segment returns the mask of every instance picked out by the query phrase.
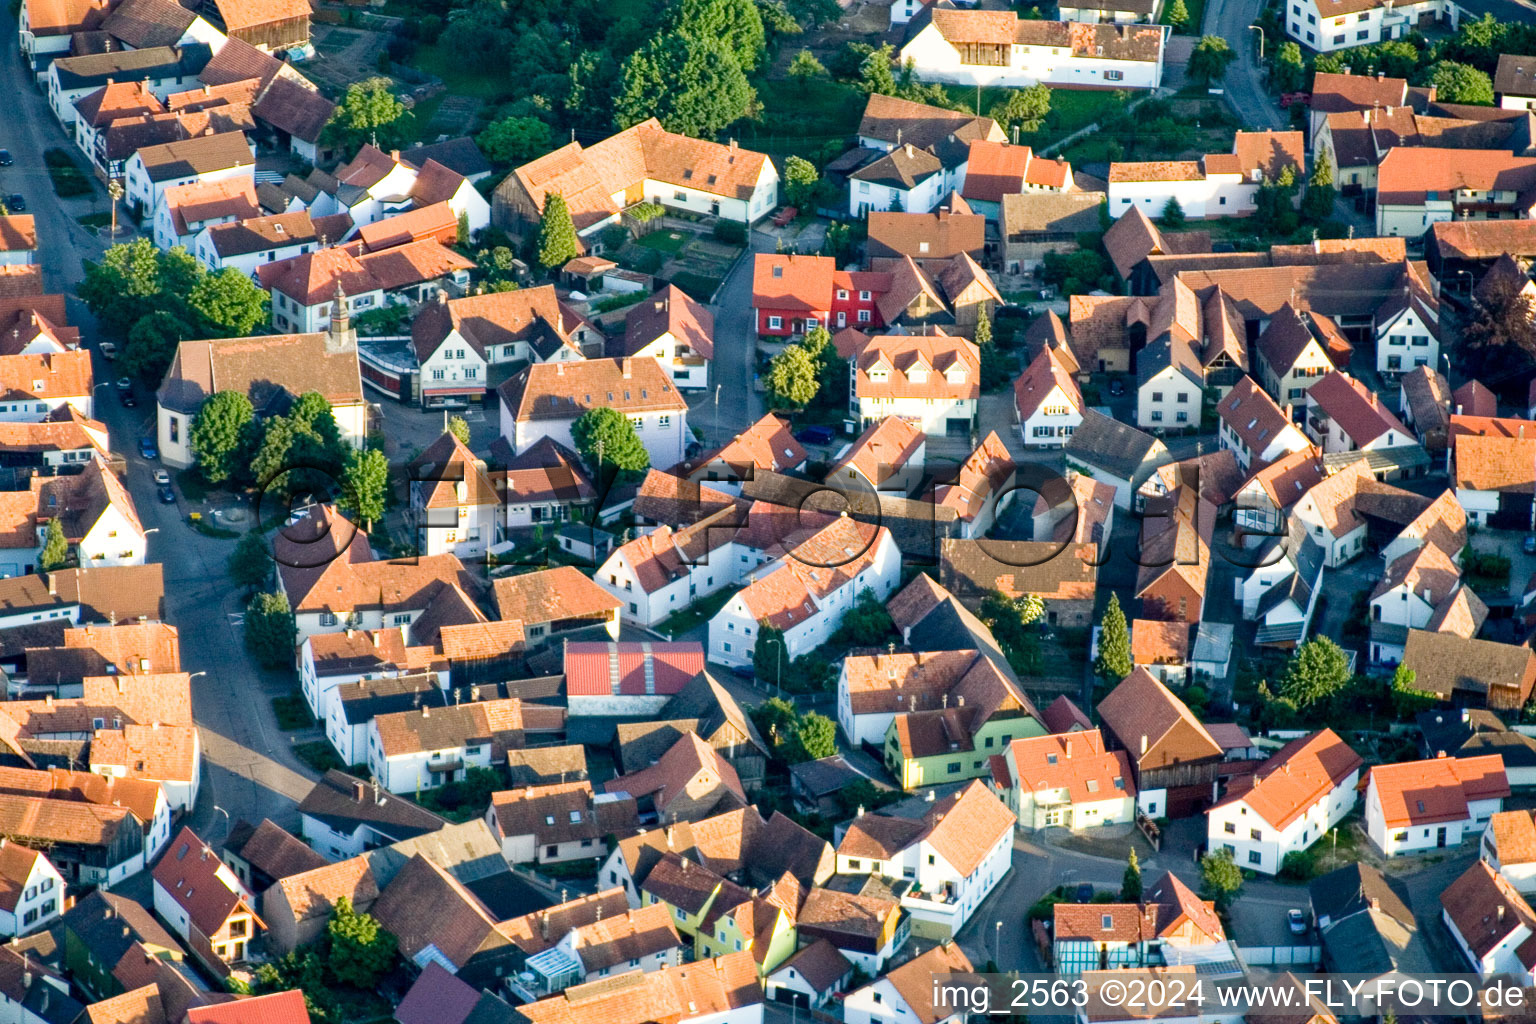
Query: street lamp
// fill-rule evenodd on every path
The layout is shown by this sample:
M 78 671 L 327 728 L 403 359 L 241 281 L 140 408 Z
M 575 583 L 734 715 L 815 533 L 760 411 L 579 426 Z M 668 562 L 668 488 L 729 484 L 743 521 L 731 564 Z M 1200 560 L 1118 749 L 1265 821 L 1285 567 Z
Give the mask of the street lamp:
M 1264 59 L 1265 35 L 1263 28 L 1257 25 L 1249 25 L 1249 29 L 1259 32 L 1259 51 L 1258 58 L 1261 62 Z
M 208 674 L 206 670 L 192 673 L 188 675 L 188 682 L 190 683 L 194 679 L 205 676 Z
M 785 645 L 784 640 L 780 637 L 769 637 L 768 642 L 778 644 L 777 671 L 777 686 L 781 699 L 784 695 L 782 683 L 782 664 Z
M 217 812 L 224 815 L 226 822 L 226 838 L 228 835 L 231 828 L 229 813 L 219 805 L 215 804 L 212 808 Z
M 993 961 L 1000 971 L 1001 968 L 1000 961 L 1000 932 L 1003 925 L 1003 921 L 999 920 L 995 922 L 994 939 L 994 954 Z
M 719 407 L 721 388 L 723 386 L 717 383 L 714 395 L 714 422 L 715 444 L 719 442 Z

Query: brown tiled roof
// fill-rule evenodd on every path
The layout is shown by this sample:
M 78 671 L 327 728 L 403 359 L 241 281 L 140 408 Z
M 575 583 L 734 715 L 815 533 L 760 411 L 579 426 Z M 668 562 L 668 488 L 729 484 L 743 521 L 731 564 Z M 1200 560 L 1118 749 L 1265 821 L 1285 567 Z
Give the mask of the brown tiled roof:
M 711 465 L 722 464 L 739 476 L 746 477 L 750 469 L 783 472 L 795 469 L 804 463 L 807 457 L 805 450 L 792 434 L 790 424 L 785 418 L 770 412 L 722 447 L 695 458 L 684 468 L 690 475 L 704 470 Z
M 1109 183 L 1167 181 L 1201 181 L 1207 174 L 1199 161 L 1166 161 L 1116 162 L 1110 164 L 1108 179 Z
M 1268 181 L 1276 181 L 1288 166 L 1300 181 L 1304 172 L 1306 146 L 1304 133 L 1300 131 L 1269 131 L 1249 132 L 1239 131 L 1235 134 L 1233 152 L 1237 159 L 1240 173 L 1248 178 L 1253 170 L 1260 170 Z
M 355 906 L 371 904 L 378 895 L 378 886 L 366 858 L 356 857 L 281 878 L 275 884 L 274 888 L 282 892 L 297 922 L 328 916 L 339 898 L 346 897 Z
M 936 505 L 954 508 L 962 520 L 973 521 L 989 499 L 997 500 L 1012 479 L 1016 467 L 1002 441 L 994 431 L 989 433 L 961 465 L 952 484 L 942 484 L 934 491 L 934 501 Z
M 497 931 L 495 919 L 481 902 L 451 874 L 421 854 L 415 854 L 384 889 L 371 911 L 380 924 L 398 936 L 400 952 L 409 958 L 431 945 L 457 969 L 461 969 L 480 951 L 492 951 L 510 942 Z
M 427 238 L 442 238 L 444 234 L 456 231 L 456 216 L 448 202 L 439 202 L 415 208 L 363 225 L 358 230 L 357 235 L 365 252 L 372 252 Z
M 926 443 L 926 437 L 922 430 L 907 420 L 896 416 L 887 416 L 869 426 L 849 447 L 840 459 L 829 468 L 826 480 L 842 482 L 855 469 L 869 484 L 878 488 L 883 486 L 890 477 L 900 474 Z
M 574 420 L 591 408 L 603 406 L 629 413 L 686 410 L 686 404 L 657 360 L 647 357 L 547 363 L 531 365 L 502 384 L 497 390 L 503 405 L 520 422 L 550 419 Z
M 679 946 L 681 942 L 667 907 L 658 903 L 638 909 L 627 909 L 619 914 L 574 927 L 573 948 L 580 958 L 583 968 L 589 973 L 628 964 L 632 961 Z
M 312 143 L 317 142 L 323 129 L 335 112 L 336 106 L 316 90 L 305 86 L 285 76 L 279 76 L 271 83 L 252 107 L 252 113 L 263 121 L 295 138 Z
M 1467 758 L 1443 758 L 1371 767 L 1368 778 L 1378 794 L 1385 823 L 1389 828 L 1462 820 L 1469 817 L 1468 804 L 1473 801 L 1507 797 L 1510 791 L 1502 760 L 1499 754 Z
M 1315 76 L 1310 107 L 1315 111 L 1328 113 L 1404 105 L 1407 94 L 1407 83 L 1405 79 L 1351 74 L 1320 73 Z M 1330 9 L 1322 13 L 1325 18 L 1335 13 L 1350 13 L 1342 10 L 1335 12 Z M 1367 2 L 1366 7 L 1376 6 L 1374 2 Z
M 634 305 L 625 316 L 625 328 L 620 355 L 635 355 L 657 338 L 669 332 L 680 345 L 707 359 L 713 356 L 714 317 L 705 306 L 695 301 L 674 285 L 669 284 L 650 297 Z
M 315 244 L 318 240 L 318 233 L 314 222 L 306 209 L 294 212 L 247 218 L 235 223 L 214 225 L 209 228 L 209 239 L 214 249 L 220 256 L 231 257 L 294 245 Z
M 665 816 L 665 809 L 697 781 L 708 788 L 723 790 L 740 803 L 745 803 L 746 796 L 734 767 L 715 750 L 694 733 L 687 733 L 652 766 L 606 782 L 604 789 L 611 794 L 628 794 L 637 799 L 649 795 L 658 812 Z
M 634 800 L 616 800 L 595 804 L 591 782 L 573 779 L 567 782 L 553 782 L 539 786 L 529 785 L 492 794 L 488 820 L 497 836 L 503 840 L 531 836 L 536 847 L 603 838 L 609 834 L 630 832 L 639 820 Z
M 985 217 L 975 214 L 962 214 L 941 210 L 933 213 L 915 213 L 895 211 L 870 211 L 868 216 L 870 256 L 874 258 L 893 256 L 909 256 L 919 259 L 944 259 L 963 252 L 979 255 L 984 247 Z
M 967 199 L 1000 202 L 1005 195 L 1022 193 L 1027 173 L 1032 161 L 1032 152 L 1029 146 L 1014 146 L 982 139 L 974 139 L 970 142 L 963 196 Z
M 158 987 L 152 984 L 130 990 L 86 1006 L 82 1021 L 86 1024 L 169 1024 Z
M 236 845 L 231 843 L 238 830 L 232 828 L 230 839 L 226 839 L 224 846 L 258 871 L 276 880 L 308 872 L 326 866 L 328 862 L 302 841 L 269 819 L 263 819 L 260 824 L 239 837 L 241 841 Z
M 1132 620 L 1131 639 L 1133 662 L 1138 665 L 1154 665 L 1159 664 L 1182 665 L 1186 663 L 1190 648 L 1190 624 L 1184 621 L 1164 621 L 1141 619 Z
M 12 401 L 23 400 L 55 401 L 88 395 L 94 386 L 89 351 L 83 348 L 59 353 L 20 354 L 0 356 L 0 400 Z
M 611 197 L 651 179 L 738 199 L 748 199 L 767 158 L 764 154 L 666 132 L 655 119 L 649 119 L 587 148 L 573 142 L 515 169 L 511 175 L 541 211 L 547 194 L 558 193 L 566 200 L 579 231 L 618 212 Z
M 180 672 L 179 633 L 174 626 L 158 622 L 108 625 L 98 624 L 66 629 L 61 647 L 28 649 L 28 677 L 39 684 L 76 684 L 88 677 L 155 675 Z
M 1536 913 L 1511 883 L 1484 861 L 1478 860 L 1440 894 L 1440 903 L 1445 915 L 1466 947 L 1479 962 L 1502 944 L 1523 933 L 1526 937 L 1514 950 L 1516 959 L 1527 965 L 1536 965 L 1529 933 L 1536 930 Z
M 885 978 L 896 990 L 911 1011 L 918 1024 L 933 1024 L 951 1015 L 949 1008 L 936 1005 L 933 977 L 947 974 L 971 972 L 974 968 L 957 943 L 945 942 L 932 948 L 902 965 L 888 972 Z
M 1309 404 L 1315 405 L 1336 422 L 1348 437 L 1358 446 L 1363 447 L 1389 431 L 1395 431 L 1407 440 L 1413 436 L 1376 394 L 1354 379 L 1336 370 L 1327 374 L 1308 389 Z
M 552 501 L 581 502 L 593 500 L 596 493 L 576 453 L 547 436 L 541 438 L 521 454 L 506 460 L 503 468 L 492 470 L 493 484 L 507 503 Z M 492 455 L 497 453 L 493 444 Z
M 828 939 L 822 938 L 801 949 L 774 972 L 776 974 L 793 969 L 817 992 L 825 992 L 853 971 L 853 966 L 838 948 Z M 826 890 L 812 890 L 813 895 Z
M 1013 783 L 1023 792 L 1065 790 L 1071 802 L 1090 802 L 1106 800 L 1116 796 L 1134 798 L 1136 792 L 1127 755 L 1122 751 L 1108 752 L 1098 729 L 1086 731 L 1013 740 L 1006 755 L 1016 774 Z
M 434 708 L 425 706 L 418 710 L 379 715 L 374 720 L 383 756 L 392 757 L 486 743 L 500 750 L 522 745 L 524 727 L 522 702 L 514 697 Z
M 232 872 L 207 845 L 188 828 L 184 827 L 153 870 L 154 880 L 188 915 L 192 924 L 205 935 L 214 935 L 222 928 L 227 919 L 244 905 L 249 910 L 248 895 Z
M 949 591 L 980 595 L 993 589 L 1014 597 L 1033 593 L 1047 600 L 1092 600 L 1096 590 L 1097 544 L 1082 544 L 1065 547 L 1053 542 L 1013 541 L 974 541 L 945 539 L 942 543 L 940 564 L 941 582 Z
M 198 770 L 198 740 L 195 727 L 152 723 L 147 725 L 125 724 L 122 729 L 98 729 L 91 742 L 90 765 L 92 772 L 109 767 L 115 772 L 125 772 L 130 777 L 157 781 L 190 783 L 195 780 Z
M 461 506 L 496 505 L 499 498 L 484 464 L 451 430 L 445 432 L 407 465 L 409 478 L 420 493 L 419 498 L 413 494 L 413 503 L 419 502 L 421 508 L 457 508 Z M 462 496 L 457 492 L 461 484 L 465 490 Z
M 1536 438 L 1471 435 L 1462 435 L 1456 439 L 1454 458 L 1455 485 L 1459 488 L 1530 494 L 1536 484 Z
M 949 9 L 935 6 L 931 11 L 932 23 L 942 37 L 951 43 L 1045 46 L 1068 49 L 1076 56 L 1098 56 L 1108 60 L 1156 61 L 1162 51 L 1162 32 L 1142 26 L 1023 20 L 1011 11 L 992 11 Z
M 1501 866 L 1521 865 L 1536 862 L 1536 823 L 1530 810 L 1497 811 L 1490 817 L 1488 828 L 1493 838 L 1498 860 Z
M 611 916 L 623 915 L 629 908 L 623 889 L 613 888 L 590 895 L 583 896 L 498 924 L 497 930 L 526 954 L 532 955 L 554 946 L 574 929 Z
M 1385 205 L 1413 205 L 1422 203 L 1429 192 L 1447 193 L 1465 189 L 1481 191 L 1502 190 L 1524 191 L 1536 184 L 1536 158 L 1521 157 L 1504 150 L 1475 150 L 1429 147 L 1398 147 L 1388 151 L 1378 166 L 1378 201 Z
M 1422 598 L 1432 606 L 1449 596 L 1461 579 L 1460 568 L 1438 546 L 1427 544 L 1396 558 L 1387 568 L 1385 573 L 1372 592 L 1371 599 L 1375 600 L 1397 588 L 1402 587 Z
M 1402 662 L 1415 672 L 1414 689 L 1445 701 L 1455 698 L 1458 693 L 1492 693 L 1495 689 L 1512 688 L 1517 691 L 1522 704 L 1529 697 L 1532 685 L 1536 680 L 1536 654 L 1528 647 L 1485 640 L 1465 639 L 1454 634 L 1409 629 Z
M 675 1024 L 700 1016 L 726 1015 L 733 1009 L 760 1003 L 763 997 L 758 977 L 758 966 L 750 950 L 717 958 L 651 972 L 632 972 L 568 988 L 559 995 L 519 1007 L 518 1012 L 532 1024 L 581 1024 L 598 1018 L 606 1024 Z
M 1440 222 L 1431 225 L 1431 243 L 1438 248 L 1442 259 L 1490 260 L 1506 253 L 1525 256 L 1536 255 L 1536 221 L 1524 220 L 1460 220 Z
M 361 403 L 363 399 L 356 347 L 333 348 L 327 344 L 328 334 L 316 333 L 189 341 L 182 341 L 156 397 L 161 405 L 192 416 L 206 397 L 220 390 L 244 391 L 258 410 L 270 410 L 308 391 L 319 391 L 334 407 Z
M 858 352 L 854 361 L 854 391 L 860 400 L 926 399 L 935 400 L 977 400 L 980 394 L 979 350 L 974 343 L 962 337 L 937 333 L 920 335 L 888 335 L 872 337 Z M 886 369 L 886 379 L 877 381 L 870 374 L 877 366 Z M 947 375 L 957 366 L 961 373 L 959 382 L 951 382 Z M 913 373 L 926 369 L 926 378 L 921 381 L 913 380 Z
M 294 19 L 308 19 L 311 13 L 311 6 L 308 0 L 215 0 L 219 16 L 227 32 L 237 33 Z
M 1273 827 L 1282 831 L 1315 804 L 1322 800 L 1363 766 L 1363 760 L 1329 728 L 1289 742 L 1260 766 L 1246 787 L 1235 784 L 1222 803 L 1242 802 Z
M 209 181 L 202 181 L 168 187 L 163 194 L 163 199 L 170 211 L 178 235 L 185 235 L 204 222 L 230 217 L 237 220 L 260 215 L 252 179 L 241 177 Z
M 97 3 L 92 0 L 25 0 L 29 29 L 37 36 L 59 35 L 99 26 L 108 11 L 106 3 Z
M 148 147 L 138 151 L 138 156 L 152 181 L 163 181 L 234 168 L 254 166 L 254 159 L 245 135 L 239 131 L 205 136 Z
M 1262 390 L 1252 378 L 1246 376 L 1228 392 L 1218 405 L 1218 415 L 1236 434 L 1257 459 L 1286 427 L 1293 425 L 1284 412 L 1266 392 Z
M 562 566 L 517 576 L 501 577 L 493 582 L 493 592 L 499 619 L 521 621 L 526 625 L 539 624 L 561 619 L 611 613 L 621 607 L 621 602 L 598 586 L 574 567 Z
M 1494 77 L 1494 88 L 1497 93 L 1515 97 L 1536 96 L 1536 57 L 1505 53 L 1500 53 Z
M 1192 740 L 1185 760 L 1222 756 L 1221 747 L 1181 700 L 1162 683 L 1144 669 L 1138 668 L 1123 680 L 1100 702 L 1097 709 L 1101 721 L 1126 749 L 1138 750 L 1142 736 L 1146 738 L 1149 750 L 1181 723 Z

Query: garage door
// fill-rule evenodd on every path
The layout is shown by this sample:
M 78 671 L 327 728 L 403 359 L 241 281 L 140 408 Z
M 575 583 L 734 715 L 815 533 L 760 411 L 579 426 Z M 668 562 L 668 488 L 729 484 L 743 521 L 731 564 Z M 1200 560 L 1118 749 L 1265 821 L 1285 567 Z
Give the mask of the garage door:
M 775 987 L 773 991 L 773 997 L 776 1002 L 786 1005 L 793 1005 L 803 1009 L 808 1007 L 810 998 L 806 994 L 781 985 Z
M 948 418 L 946 421 L 946 435 L 950 437 L 968 437 L 970 432 L 970 427 L 971 423 L 969 418 Z

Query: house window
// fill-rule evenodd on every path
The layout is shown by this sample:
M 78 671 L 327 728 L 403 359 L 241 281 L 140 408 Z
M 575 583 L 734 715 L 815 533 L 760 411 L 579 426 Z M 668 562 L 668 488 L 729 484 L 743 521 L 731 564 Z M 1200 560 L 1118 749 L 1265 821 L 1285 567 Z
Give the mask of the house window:
M 1105 80 L 1110 81 L 1122 81 L 1124 76 L 1122 71 L 1116 70 L 1106 70 L 1104 73 Z
M 1333 36 L 1332 44 L 1336 46 L 1344 44 L 1346 39 L 1345 35 L 1341 34 Z
M 858 322 L 862 324 L 866 324 L 871 322 L 871 312 L 868 310 L 859 310 L 857 316 Z
M 1356 39 L 1362 41 L 1368 39 L 1370 34 L 1368 30 L 1362 30 L 1357 33 Z
M 1152 395 L 1152 401 L 1160 403 L 1164 400 L 1164 394 L 1161 392 L 1154 392 Z
M 442 369 L 434 369 L 432 372 L 433 379 L 439 381 L 445 379 L 445 371 Z
M 172 444 L 179 443 L 179 418 L 175 416 L 169 416 L 169 439 Z
M 867 290 L 861 290 L 859 293 L 859 300 L 862 302 L 867 302 L 871 300 L 871 292 Z
M 1405 842 L 1408 838 L 1408 833 L 1406 829 L 1393 833 L 1392 838 L 1393 842 Z
M 670 427 L 670 415 L 665 415 L 665 414 L 658 417 L 658 426 L 664 429 Z
M 1258 851 L 1250 851 L 1248 854 L 1248 862 L 1251 864 L 1260 864 L 1262 861 L 1262 854 Z
M 782 325 L 782 317 L 778 316 L 768 316 L 768 325 L 770 329 L 781 329 Z
M 674 191 L 674 199 L 677 201 L 687 201 L 687 193 L 684 191 L 679 189 Z
M 849 298 L 849 292 L 844 289 L 837 289 L 837 299 L 844 301 Z
M 1227 822 L 1224 825 L 1224 831 L 1228 834 L 1235 834 L 1236 830 L 1235 823 Z
M 230 921 L 228 931 L 230 937 L 235 938 L 244 937 L 247 933 L 247 921 L 243 918 Z
M 961 771 L 962 763 L 957 761 L 958 762 L 949 762 L 946 769 L 949 774 L 955 774 Z
M 1262 831 L 1259 829 L 1250 829 L 1250 838 L 1255 841 L 1262 841 Z
M 1153 422 L 1161 422 L 1163 419 L 1163 413 L 1160 411 L 1153 411 L 1150 417 Z
M 335 626 L 338 621 L 337 617 L 333 612 L 325 611 L 320 614 L 320 625 L 327 627 Z

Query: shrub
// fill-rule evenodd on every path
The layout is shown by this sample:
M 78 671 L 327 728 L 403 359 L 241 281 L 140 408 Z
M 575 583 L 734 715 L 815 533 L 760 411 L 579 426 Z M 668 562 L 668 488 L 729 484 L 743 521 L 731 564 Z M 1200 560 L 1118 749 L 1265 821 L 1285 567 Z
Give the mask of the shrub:
M 745 244 L 747 239 L 747 230 L 745 225 L 738 222 L 725 220 L 718 220 L 713 229 L 713 237 L 717 240 L 728 244 L 739 245 Z

